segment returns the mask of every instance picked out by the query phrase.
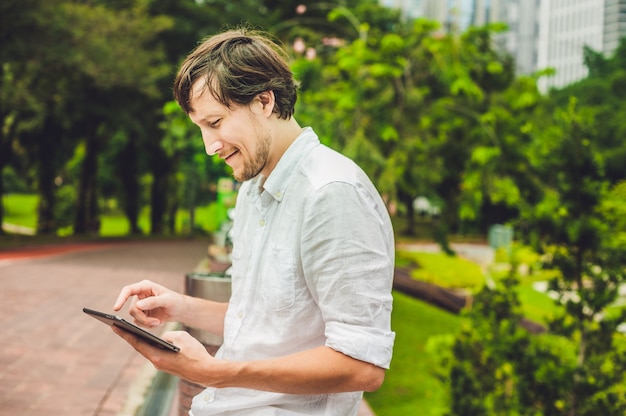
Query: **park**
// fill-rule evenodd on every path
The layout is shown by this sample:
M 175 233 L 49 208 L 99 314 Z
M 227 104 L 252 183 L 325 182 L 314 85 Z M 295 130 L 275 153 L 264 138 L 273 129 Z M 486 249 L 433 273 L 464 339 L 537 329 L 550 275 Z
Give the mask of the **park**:
M 376 1 L 307 2 L 159 0 L 135 1 L 10 0 L 0 5 L 2 39 L 0 77 L 0 254 L 71 245 L 180 244 L 198 248 L 197 261 L 225 246 L 225 228 L 239 188 L 226 163 L 206 155 L 199 131 L 172 98 L 172 79 L 180 62 L 200 40 L 227 27 L 243 24 L 270 31 L 284 48 L 299 86 L 295 115 L 301 125 L 314 127 L 322 143 L 350 157 L 366 172 L 382 196 L 393 222 L 396 246 L 392 326 L 397 335 L 392 364 L 381 388 L 364 396 L 375 415 L 536 415 L 581 416 L 626 414 L 626 106 L 626 37 L 609 56 L 586 46 L 581 50 L 587 75 L 567 85 L 545 89 L 540 86 L 555 75 L 552 67 L 525 74 L 518 72 L 513 57 L 497 47 L 497 39 L 511 29 L 498 21 L 451 31 L 432 19 L 409 17 Z M 12 397 L 6 385 L 12 373 L 1 370 L 0 413 Z M 14 283 L 20 262 L 0 262 L 0 281 L 11 274 Z M 170 273 L 181 278 L 193 268 L 189 261 Z

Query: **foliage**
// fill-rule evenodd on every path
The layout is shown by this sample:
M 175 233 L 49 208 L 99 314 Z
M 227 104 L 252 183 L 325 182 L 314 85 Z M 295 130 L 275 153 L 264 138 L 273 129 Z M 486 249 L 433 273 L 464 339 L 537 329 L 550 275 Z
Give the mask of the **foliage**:
M 11 128 L 3 129 L 2 143 L 10 147 L 12 157 L 35 167 L 37 188 L 40 194 L 39 232 L 50 233 L 55 231 L 55 183 L 64 164 L 77 144 L 86 143 L 86 150 L 80 177 L 76 178 L 78 193 L 75 225 L 81 227 L 96 220 L 92 216 L 97 213 L 96 155 L 105 142 L 104 137 L 112 128 L 105 125 L 120 122 L 118 107 L 110 104 L 119 98 L 119 89 L 133 90 L 140 94 L 155 95 L 154 81 L 168 72 L 161 62 L 162 58 L 159 49 L 146 47 L 157 32 L 167 27 L 168 19 L 164 17 L 149 18 L 145 10 L 145 2 L 129 3 L 127 8 L 111 8 L 107 2 L 78 2 L 54 0 L 50 1 L 33 1 L 30 9 L 14 4 L 9 5 L 10 11 L 26 22 L 19 30 L 34 32 L 36 37 L 26 36 L 21 41 L 23 50 L 10 48 L 3 60 L 3 85 L 18 85 L 19 89 L 1 88 L 14 91 L 13 96 L 3 97 L 2 105 L 10 104 L 10 112 L 2 113 L 3 124 Z M 78 216 L 84 217 L 84 222 L 79 220 Z
M 451 399 L 451 414 L 494 415 L 557 415 L 565 405 L 559 401 L 568 396 L 569 387 L 565 380 L 570 380 L 575 368 L 575 345 L 565 338 L 548 334 L 533 336 L 520 326 L 522 317 L 519 300 L 514 289 L 516 282 L 512 276 L 502 281 L 502 286 L 492 289 L 486 286 L 475 297 L 472 308 L 467 314 L 467 319 L 454 342 L 452 357 L 443 362 L 450 374 Z
M 173 207 L 181 207 L 189 211 L 189 229 L 195 229 L 195 206 L 207 201 L 207 197 L 210 192 L 210 183 L 216 183 L 218 178 L 226 175 L 225 164 L 216 158 L 210 158 L 206 156 L 198 128 L 192 123 L 176 102 L 170 101 L 164 105 L 163 113 L 165 118 L 161 125 L 164 135 L 161 145 L 165 153 L 173 162 L 174 166 L 173 171 L 177 173 L 171 178 L 175 183 L 174 188 L 178 191 L 169 202 Z
M 300 57 L 293 65 L 305 78 L 299 117 L 307 124 L 314 124 L 323 141 L 352 157 L 371 175 L 379 189 L 391 201 L 400 200 L 410 219 L 407 232 L 412 232 L 414 227 L 412 200 L 420 194 L 441 202 L 443 219 L 436 231 L 436 237 L 445 237 L 447 230 L 458 231 L 458 210 L 461 190 L 467 194 L 474 189 L 462 183 L 462 170 L 475 147 L 477 155 L 481 150 L 479 139 L 492 146 L 497 132 L 492 125 L 501 119 L 496 109 L 490 109 L 491 96 L 506 88 L 512 82 L 512 67 L 510 59 L 497 53 L 491 42 L 492 33 L 501 29 L 498 25 L 472 29 L 463 35 L 441 34 L 436 23 L 419 19 L 411 22 L 394 21 L 393 32 L 372 29 L 323 59 L 323 66 Z M 519 198 L 515 193 L 507 193 L 511 181 L 501 180 L 494 172 L 492 189 L 487 189 L 486 195 L 491 196 L 494 189 L 503 195 L 493 197 L 494 204 L 513 206 Z M 482 188 L 471 194 L 482 204 Z M 511 135 L 506 147 L 513 146 L 515 136 Z M 476 176 L 483 165 L 477 167 Z
M 551 146 L 539 145 L 542 172 L 558 172 L 546 181 L 546 198 L 539 204 L 538 209 L 524 212 L 524 216 L 542 236 L 537 237 L 546 251 L 546 267 L 559 269 L 562 278 L 552 280 L 550 288 L 558 293 L 560 301 L 565 305 L 566 313 L 550 322 L 551 331 L 575 340 L 578 348 L 576 372 L 573 376 L 572 397 L 569 403 L 572 414 L 588 415 L 626 409 L 626 401 L 610 391 L 623 382 L 622 374 L 626 368 L 626 360 L 613 348 L 617 327 L 626 320 L 626 311 L 615 317 L 607 317 L 604 312 L 617 299 L 619 287 L 626 282 L 626 249 L 620 243 L 620 233 L 614 233 L 610 217 L 605 216 L 600 208 L 607 195 L 606 181 L 603 176 L 603 161 L 593 141 L 595 130 L 591 113 L 578 109 L 573 99 L 568 109 L 555 112 L 555 127 L 549 131 Z M 611 362 L 612 372 L 603 368 Z
M 529 140 L 522 149 L 528 161 L 522 175 L 513 178 L 523 198 L 519 200 L 519 222 L 523 237 L 542 253 L 543 268 L 559 272 L 550 281 L 549 289 L 557 294 L 558 302 L 563 305 L 547 320 L 549 333 L 535 339 L 520 329 L 519 300 L 512 289 L 516 282 L 513 273 L 502 291 L 485 289 L 476 299 L 470 316 L 472 324 L 459 334 L 455 346 L 455 359 L 451 367 L 452 414 L 508 414 L 577 415 L 620 414 L 626 411 L 626 401 L 623 395 L 626 360 L 617 341 L 621 336 L 616 329 L 626 320 L 626 312 L 606 314 L 617 299 L 619 288 L 626 283 L 626 252 L 623 241 L 619 185 L 609 194 L 609 180 L 605 175 L 602 143 L 599 139 L 598 108 L 580 106 L 575 98 L 570 98 L 567 108 L 554 107 L 550 121 L 539 116 L 523 128 Z M 515 262 L 510 272 L 515 273 Z
M 3 176 L 4 188 L 6 194 L 17 193 L 28 193 L 31 189 L 26 178 L 20 175 L 16 171 L 12 166 L 8 166 L 2 174 Z

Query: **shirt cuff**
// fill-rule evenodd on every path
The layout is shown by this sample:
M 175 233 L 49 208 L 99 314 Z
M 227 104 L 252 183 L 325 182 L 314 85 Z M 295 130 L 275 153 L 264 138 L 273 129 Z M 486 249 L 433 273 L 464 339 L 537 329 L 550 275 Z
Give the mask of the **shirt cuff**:
M 331 323 L 327 323 L 325 332 L 326 338 L 326 346 L 358 360 L 367 362 L 386 369 L 389 368 L 392 356 L 395 337 L 395 333 L 391 331 L 386 331 L 376 328 L 367 328 L 336 322 Z

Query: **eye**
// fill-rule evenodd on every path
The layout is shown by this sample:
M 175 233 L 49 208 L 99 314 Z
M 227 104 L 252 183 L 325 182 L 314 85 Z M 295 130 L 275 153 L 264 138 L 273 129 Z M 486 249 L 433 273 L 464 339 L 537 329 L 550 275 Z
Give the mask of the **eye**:
M 209 124 L 211 127 L 217 127 L 220 123 L 222 119 L 220 118 L 217 119 L 213 121 L 210 121 Z

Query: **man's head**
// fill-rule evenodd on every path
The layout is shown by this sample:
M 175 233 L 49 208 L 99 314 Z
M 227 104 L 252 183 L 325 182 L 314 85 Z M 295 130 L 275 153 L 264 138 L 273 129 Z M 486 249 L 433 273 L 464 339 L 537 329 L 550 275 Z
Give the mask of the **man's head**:
M 293 116 L 296 97 L 296 84 L 287 62 L 276 45 L 260 34 L 250 34 L 241 29 L 223 33 L 209 38 L 190 54 L 181 67 L 174 84 L 174 95 L 179 104 L 200 129 L 207 154 L 218 156 L 232 168 L 235 179 L 242 181 L 251 179 L 261 174 L 268 176 L 276 165 L 284 152 L 302 130 Z
M 199 80 L 204 80 L 206 90 L 219 102 L 229 108 L 233 105 L 247 105 L 260 93 L 270 91 L 274 92 L 275 100 L 273 112 L 283 119 L 288 119 L 293 115 L 297 94 L 297 86 L 283 51 L 263 34 L 239 29 L 222 33 L 209 38 L 199 45 L 184 61 L 176 77 L 174 84 L 174 96 L 179 105 L 188 113 L 193 112 L 192 86 Z

